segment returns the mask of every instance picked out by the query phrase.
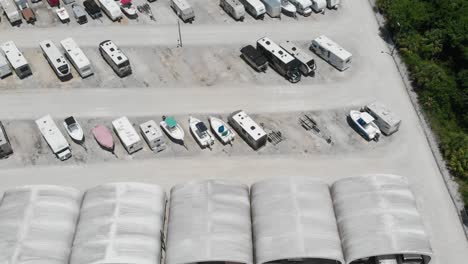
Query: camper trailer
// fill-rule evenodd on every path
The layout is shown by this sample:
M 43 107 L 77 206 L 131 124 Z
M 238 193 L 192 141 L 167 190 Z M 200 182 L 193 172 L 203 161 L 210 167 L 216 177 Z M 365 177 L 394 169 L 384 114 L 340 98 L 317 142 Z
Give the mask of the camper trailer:
M 262 1 L 265 6 L 266 13 L 271 17 L 273 18 L 277 18 L 281 16 L 282 9 L 281 4 L 281 0 L 262 0 Z
M 2 44 L 1 47 L 4 53 L 12 68 L 20 79 L 22 79 L 32 74 L 31 68 L 21 52 L 19 51 L 13 41 L 9 41 Z
M 322 13 L 325 12 L 325 9 L 327 5 L 327 0 L 311 0 L 312 2 L 312 6 L 311 6 L 314 12 L 318 13 Z
M 12 73 L 11 69 L 8 62 L 4 56 L 0 53 L 0 79 L 4 78 Z
M 345 50 L 340 46 L 330 39 L 323 35 L 313 40 L 310 49 L 329 63 L 341 71 L 345 70 L 351 66 L 352 57 L 351 53 Z
M 239 21 L 243 21 L 245 17 L 245 9 L 243 5 L 238 1 L 240 0 L 220 0 L 220 5 L 225 11 L 227 13 L 233 17 L 234 19 Z
M 259 0 L 240 0 L 240 1 L 244 6 L 245 10 L 253 17 L 256 19 L 263 19 L 266 12 L 265 5 Z
M 296 8 L 298 13 L 304 16 L 310 16 L 312 12 L 311 5 L 312 7 L 312 3 L 311 0 L 289 0 Z
M 72 156 L 69 145 L 67 141 L 49 114 L 35 121 L 38 128 L 51 149 L 56 156 L 62 161 L 66 160 Z
M 143 148 L 143 143 L 140 137 L 130 122 L 127 117 L 122 117 L 113 121 L 112 122 L 113 128 L 115 132 L 120 139 L 122 144 L 129 154 L 131 154 Z
M 189 22 L 190 24 L 195 18 L 195 14 L 193 9 L 186 0 L 171 0 L 171 7 L 175 12 L 185 23 Z
M 118 4 L 113 0 L 99 0 L 99 1 L 101 8 L 108 16 L 112 21 L 116 21 L 122 19 L 123 15 L 123 14 Z
M 13 150 L 7 134 L 5 129 L 1 121 L 0 122 L 0 160 L 1 158 L 5 158 L 7 157 L 13 153 Z
M 373 117 L 375 118 L 375 123 L 379 128 L 382 132 L 384 134 L 388 136 L 396 132 L 399 128 L 402 120 L 392 113 L 386 106 L 379 102 L 375 101 L 365 106 L 364 109 L 367 112 Z
M 256 70 L 260 72 L 265 72 L 268 66 L 268 62 L 267 58 L 263 55 L 263 53 L 254 48 L 252 45 L 244 46 L 241 50 L 241 55 L 244 60 Z
M 132 71 L 129 60 L 121 50 L 110 40 L 107 40 L 100 43 L 99 48 L 101 54 L 106 61 L 118 75 L 120 77 L 124 77 L 131 74 Z
M 62 54 L 59 50 L 51 40 L 44 40 L 39 43 L 43 54 L 58 77 L 59 79 L 64 80 L 71 77 L 71 70 L 70 66 Z
M 12 25 L 17 25 L 22 23 L 22 21 L 20 13 L 18 10 L 16 5 L 13 0 L 0 0 L 0 4 L 3 8 L 5 14 Z
M 60 43 L 65 52 L 65 54 L 82 78 L 85 78 L 93 74 L 93 69 L 91 63 L 87 57 L 72 38 L 68 38 L 61 41 Z
M 263 128 L 261 127 L 242 110 L 238 110 L 230 115 L 228 118 L 228 122 L 232 128 L 236 130 L 239 135 L 255 150 L 256 150 L 265 145 L 267 140 L 267 135 Z
M 280 47 L 284 49 L 301 63 L 300 69 L 304 76 L 309 76 L 314 74 L 316 69 L 316 66 L 315 61 L 311 54 L 308 53 L 301 49 L 295 44 L 289 41 L 285 41 L 280 44 Z
M 140 131 L 148 145 L 153 151 L 158 152 L 165 150 L 167 146 L 166 145 L 162 131 L 153 119 L 148 121 L 140 125 Z
M 76 20 L 78 24 L 84 24 L 88 22 L 88 21 L 85 10 L 83 7 L 77 4 L 72 4 L 72 11 Z
M 337 9 L 340 3 L 340 0 L 327 0 L 327 7 L 330 9 Z
M 263 53 L 266 58 L 268 59 L 270 66 L 292 83 L 296 83 L 300 81 L 301 77 L 300 70 L 300 62 L 275 43 L 268 38 L 264 37 L 257 41 L 257 50 Z

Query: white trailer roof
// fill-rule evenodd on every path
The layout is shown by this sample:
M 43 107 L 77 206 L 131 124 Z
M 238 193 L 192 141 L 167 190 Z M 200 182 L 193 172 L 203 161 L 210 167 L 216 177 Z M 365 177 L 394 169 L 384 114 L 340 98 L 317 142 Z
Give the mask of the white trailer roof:
M 1 45 L 1 47 L 6 57 L 14 69 L 16 69 L 20 67 L 28 64 L 27 60 L 25 59 L 23 55 L 18 49 L 13 41 L 7 41 Z
M 242 0 L 245 2 L 251 3 L 249 4 L 252 5 L 256 11 L 264 10 L 263 11 L 264 13 L 265 9 L 265 5 L 259 0 Z
M 113 0 L 99 0 L 99 3 L 106 9 L 111 13 L 113 13 L 113 15 L 117 15 L 122 13 L 118 4 Z
M 366 107 L 381 118 L 387 123 L 392 126 L 398 124 L 402 120 L 399 118 L 384 105 L 377 101 L 375 101 L 365 106 Z
M 141 124 L 140 123 L 140 128 L 148 140 L 151 140 L 163 137 L 163 133 L 161 129 L 159 127 L 154 120 L 150 120 L 146 122 Z
M 181 10 L 191 9 L 191 7 L 189 3 L 185 0 L 172 0 L 180 9 Z
M 61 41 L 61 45 L 71 60 L 75 63 L 76 67 L 80 68 L 86 67 L 90 65 L 90 61 L 84 53 L 79 47 L 75 41 L 71 38 L 68 38 Z
M 164 229 L 166 194 L 159 186 L 140 183 L 110 183 L 93 188 L 87 191 L 84 197 L 79 221 L 74 241 L 70 264 L 130 263 L 147 264 L 159 264 L 161 256 L 161 235 Z
M 349 59 L 353 55 L 351 53 L 347 51 L 339 45 L 327 37 L 323 35 L 318 37 L 317 38 L 313 40 L 316 42 L 322 47 L 328 50 L 332 53 L 339 57 L 340 59 L 345 60 Z
M 249 116 L 243 111 L 240 111 L 233 114 L 232 119 L 237 123 L 255 140 L 257 140 L 262 137 L 266 135 L 266 132 Z
M 406 178 L 400 176 L 376 174 L 339 180 L 332 185 L 332 194 L 335 211 L 345 257 L 348 264 L 358 259 L 373 256 L 399 254 L 417 254 L 430 257 L 433 253 L 420 215 L 416 206 L 416 201 L 410 189 Z
M 40 131 L 53 151 L 56 152 L 69 147 L 69 145 L 67 141 L 61 132 L 58 128 L 53 120 L 50 115 L 47 115 L 35 121 Z
M 79 191 L 71 188 L 52 186 L 36 185 L 38 186 L 25 186 L 12 189 L 5 191 L 3 200 L 0 206 L 0 263 L 18 264 L 30 261 L 30 263 L 64 264 L 68 264 L 68 261 L 82 197 Z
M 301 62 L 305 64 L 307 64 L 309 62 L 314 60 L 314 59 L 311 54 L 306 52 L 293 43 L 288 40 L 289 41 L 282 42 L 280 45 L 281 47 Z
M 317 181 L 310 177 L 289 177 L 285 178 L 274 178 L 255 183 L 251 188 L 252 217 L 254 244 L 256 260 L 258 264 L 289 259 L 325 259 L 337 262 L 344 263 L 340 239 L 333 209 L 332 200 L 328 185 Z
M 166 264 L 181 264 L 210 261 L 215 261 L 245 263 L 253 263 L 252 256 L 251 223 L 250 213 L 249 190 L 248 186 L 213 180 L 179 185 L 172 188 L 170 205 L 166 251 Z
M 113 121 L 112 120 L 112 124 L 114 129 L 121 140 L 126 146 L 129 146 L 139 142 L 141 139 L 139 135 L 130 122 L 127 117 L 122 117 Z
M 11 18 L 10 16 L 13 14 L 17 16 L 19 15 L 19 12 L 15 3 L 13 0 L 0 0 L 0 4 L 3 8 L 3 9 L 8 17 L 8 18 L 12 19 Z M 13 20 L 12 22 L 14 22 Z
M 286 64 L 294 60 L 294 57 L 287 52 L 273 41 L 266 37 L 264 37 L 260 39 L 256 42 L 259 44 L 269 51 L 276 57 L 284 63 Z
M 68 62 L 67 62 L 62 54 L 56 46 L 51 40 L 44 40 L 39 43 L 40 46 L 42 50 L 46 55 L 57 70 L 60 67 L 65 65 L 68 66 Z
M 110 41 L 106 41 L 103 43 L 101 43 L 100 47 L 107 53 L 116 65 L 119 65 L 124 62 L 128 60 L 128 59 L 125 55 L 113 42 L 109 40 Z M 114 1 L 112 0 L 111 0 L 112 2 Z

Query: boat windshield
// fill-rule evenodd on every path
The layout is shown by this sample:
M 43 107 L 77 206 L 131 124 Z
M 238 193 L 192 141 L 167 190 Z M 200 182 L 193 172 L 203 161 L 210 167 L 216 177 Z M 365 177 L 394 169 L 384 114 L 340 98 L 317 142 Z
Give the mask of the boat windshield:
M 170 129 L 174 129 L 177 125 L 177 124 L 176 120 L 172 117 L 167 117 L 165 120 L 165 122 Z
M 68 126 L 69 130 L 73 132 L 74 131 L 78 130 L 78 128 L 77 124 L 72 124 Z
M 361 118 L 360 117 L 357 121 L 359 124 L 360 125 L 363 127 L 367 127 L 367 122 L 365 121 Z

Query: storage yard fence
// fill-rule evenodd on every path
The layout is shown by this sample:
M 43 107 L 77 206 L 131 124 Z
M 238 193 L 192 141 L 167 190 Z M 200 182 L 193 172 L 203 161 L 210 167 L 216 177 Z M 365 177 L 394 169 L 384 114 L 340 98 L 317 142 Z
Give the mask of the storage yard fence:
M 166 264 L 180 264 L 202 262 L 225 262 L 251 264 L 278 263 L 290 261 L 296 262 L 345 264 L 354 263 L 426 263 L 430 261 L 432 251 L 413 195 L 406 178 L 393 175 L 373 174 L 342 179 L 329 186 L 310 177 L 274 178 L 255 183 L 250 188 L 245 185 L 219 180 L 211 180 L 177 185 L 171 189 L 169 204 L 164 190 L 156 185 L 141 183 L 112 183 L 99 186 L 82 192 L 72 188 L 46 185 L 35 185 L 19 187 L 0 193 L 0 263 L 16 264 L 31 260 L 35 263 L 72 264 L 111 263 Z M 167 234 L 164 236 L 166 209 L 168 203 Z M 396 262 L 380 262 L 379 259 L 392 259 Z

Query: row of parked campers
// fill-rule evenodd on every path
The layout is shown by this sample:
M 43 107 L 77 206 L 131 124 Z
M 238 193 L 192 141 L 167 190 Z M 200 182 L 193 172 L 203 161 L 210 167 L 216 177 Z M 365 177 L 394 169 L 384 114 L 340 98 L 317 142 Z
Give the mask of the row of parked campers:
M 22 24 L 22 16 L 26 21 L 28 23 L 33 23 L 37 20 L 33 11 L 29 6 L 28 0 L 0 0 L 0 11 L 2 7 L 5 14 L 8 19 L 12 25 Z

